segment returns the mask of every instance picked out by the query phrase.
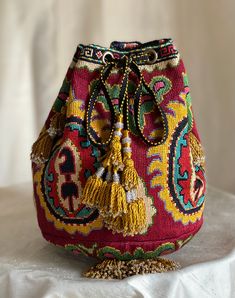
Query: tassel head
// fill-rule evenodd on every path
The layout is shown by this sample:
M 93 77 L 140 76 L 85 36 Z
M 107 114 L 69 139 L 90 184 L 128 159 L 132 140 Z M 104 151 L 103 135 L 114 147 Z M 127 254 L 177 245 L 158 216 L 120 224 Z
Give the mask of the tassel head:
M 122 174 L 122 183 L 124 187 L 127 191 L 131 190 L 132 188 L 136 188 L 138 185 L 139 177 L 134 165 L 134 162 L 132 158 L 131 149 L 131 139 L 129 136 L 129 131 L 124 129 L 123 134 L 122 144 L 123 146 L 123 158 L 124 168 Z

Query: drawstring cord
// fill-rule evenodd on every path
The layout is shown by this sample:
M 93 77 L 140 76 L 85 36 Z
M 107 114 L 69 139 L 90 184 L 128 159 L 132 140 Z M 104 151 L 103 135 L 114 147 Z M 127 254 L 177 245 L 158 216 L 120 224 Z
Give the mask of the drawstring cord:
M 129 103 L 128 92 L 129 76 L 130 72 L 134 72 L 137 77 L 138 81 L 134 96 L 134 108 L 135 120 L 138 132 L 142 139 L 149 145 L 157 145 L 165 139 L 165 134 L 160 142 L 155 142 L 146 138 L 140 125 L 140 111 L 143 88 L 147 91 L 157 104 L 154 92 L 146 82 L 139 67 L 134 60 L 135 56 L 124 56 L 120 59 L 111 58 L 111 61 L 106 62 L 100 73 L 100 79 L 98 80 L 89 100 L 86 116 L 86 130 L 89 138 L 92 144 L 100 146 L 108 145 L 109 147 L 100 167 L 95 174 L 89 177 L 84 188 L 82 198 L 82 202 L 88 206 L 97 208 L 104 219 L 105 226 L 114 232 L 122 233 L 125 236 L 132 236 L 140 233 L 145 230 L 147 224 L 146 219 L 146 208 L 144 198 L 138 196 L 138 187 L 140 180 L 132 158 L 131 141 L 130 135 L 128 113 Z M 103 92 L 111 111 L 111 129 L 110 135 L 105 142 L 97 141 L 93 136 L 91 132 L 91 122 L 92 112 L 98 97 L 101 91 Z M 120 89 L 118 110 L 116 115 L 106 83 L 114 67 L 123 71 L 123 75 Z
M 123 71 L 123 78 L 121 84 L 119 98 L 119 113 L 124 114 L 124 126 L 129 129 L 128 113 L 128 109 L 129 103 L 127 91 L 128 91 L 129 73 L 132 72 L 137 76 L 138 82 L 135 92 L 133 96 L 134 108 L 134 115 L 136 126 L 138 133 L 142 139 L 147 145 L 154 146 L 159 145 L 165 141 L 166 137 L 166 121 L 165 116 L 157 100 L 156 94 L 150 86 L 145 80 L 139 66 L 135 61 L 135 58 L 140 56 L 131 55 L 133 56 L 124 56 L 120 59 L 111 58 L 113 60 L 106 62 L 106 63 L 101 70 L 100 74 L 100 78 L 94 88 L 89 100 L 88 105 L 86 117 L 86 129 L 89 138 L 92 144 L 97 146 L 101 146 L 108 145 L 111 141 L 114 130 L 114 119 L 113 115 L 115 115 L 114 108 L 112 102 L 106 83 L 106 82 L 114 67 Z M 152 97 L 155 104 L 160 112 L 162 120 L 163 126 L 163 134 L 160 140 L 154 141 L 147 138 L 144 134 L 143 128 L 141 127 L 140 114 L 143 93 L 143 89 Z M 102 142 L 98 141 L 93 137 L 90 126 L 92 114 L 93 109 L 99 95 L 102 90 L 109 106 L 111 114 L 111 131 L 109 137 L 106 141 Z M 123 110 L 124 106 L 126 106 L 125 113 Z

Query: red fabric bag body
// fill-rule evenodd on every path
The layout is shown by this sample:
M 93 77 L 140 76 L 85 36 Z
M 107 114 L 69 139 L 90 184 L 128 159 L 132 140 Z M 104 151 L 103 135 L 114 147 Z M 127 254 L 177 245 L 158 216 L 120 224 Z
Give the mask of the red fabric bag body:
M 113 42 L 109 48 L 92 45 L 79 45 L 57 98 L 51 110 L 38 139 L 33 146 L 32 161 L 34 192 L 38 221 L 42 234 L 46 240 L 76 253 L 81 253 L 99 258 L 113 258 L 124 260 L 142 258 L 151 258 L 173 252 L 181 247 L 195 235 L 202 225 L 205 193 L 204 156 L 193 114 L 190 93 L 187 76 L 183 62 L 171 39 L 163 39 L 141 44 L 137 42 Z M 128 127 L 131 144 L 132 159 L 139 178 L 134 194 L 143 200 L 146 214 L 146 225 L 142 230 L 135 234 L 122 233 L 111 228 L 99 209 L 85 204 L 82 199 L 84 188 L 88 179 L 97 172 L 110 149 L 110 143 L 115 133 L 115 114 L 120 106 L 120 97 L 123 97 L 124 127 Z M 122 96 L 124 86 L 127 93 Z M 100 83 L 103 78 L 105 87 Z M 129 75 L 125 77 L 125 70 Z

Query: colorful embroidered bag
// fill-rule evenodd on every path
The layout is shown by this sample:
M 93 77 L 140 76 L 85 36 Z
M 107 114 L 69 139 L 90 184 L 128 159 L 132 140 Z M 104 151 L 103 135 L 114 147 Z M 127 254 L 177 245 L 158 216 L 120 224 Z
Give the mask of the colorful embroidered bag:
M 45 239 L 70 251 L 108 260 L 90 271 L 86 276 L 103 277 L 109 272 L 109 277 L 122 278 L 135 272 L 150 272 L 161 271 L 177 268 L 172 262 L 156 258 L 161 255 L 171 253 L 183 246 L 196 234 L 202 225 L 205 193 L 204 156 L 193 115 L 188 81 L 183 62 L 171 39 L 162 39 L 145 43 L 135 42 L 111 42 L 110 49 L 92 44 L 78 46 L 62 86 L 38 139 L 33 145 L 31 153 L 35 201 L 39 226 Z M 110 271 L 112 266 L 122 268 L 122 276 L 114 270 Z M 132 259 L 137 260 L 139 269 L 133 269 L 137 263 Z M 155 262 L 154 269 L 149 265 Z

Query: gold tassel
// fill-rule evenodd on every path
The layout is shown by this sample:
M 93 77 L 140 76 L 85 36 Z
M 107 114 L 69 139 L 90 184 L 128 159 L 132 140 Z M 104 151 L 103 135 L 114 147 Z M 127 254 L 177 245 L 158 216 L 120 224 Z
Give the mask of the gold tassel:
M 32 161 L 38 164 L 42 164 L 46 162 L 48 159 L 50 155 L 53 145 L 53 139 L 49 134 L 45 127 L 44 127 L 38 138 L 34 144 L 32 145 L 31 158 Z
M 111 216 L 106 216 L 105 218 L 104 216 L 104 221 L 105 227 L 113 232 L 113 234 L 118 233 L 122 233 L 124 228 L 123 220 L 123 216 L 118 216 L 114 218 Z
M 111 168 L 113 167 L 109 166 L 108 168 L 108 172 L 107 172 L 105 180 L 102 184 L 100 188 L 99 199 L 99 210 L 102 215 L 106 213 L 107 213 L 107 207 L 110 203 L 110 199 L 111 181 L 112 177 Z
M 131 157 L 131 140 L 129 136 L 129 132 L 128 130 L 124 130 L 123 133 L 123 137 L 122 141 L 123 145 L 123 156 L 124 156 L 123 160 L 124 168 L 122 174 L 122 183 L 126 190 L 130 190 L 133 188 L 137 188 L 139 179 L 138 174 L 134 166 L 134 162 Z
M 123 116 L 118 114 L 113 138 L 110 145 L 109 150 L 106 154 L 105 158 L 100 169 L 102 169 L 101 173 L 96 173 L 94 178 L 89 178 L 85 186 L 83 191 L 82 202 L 87 205 L 92 207 L 93 206 L 97 208 L 103 216 L 107 215 L 111 215 L 114 217 L 126 212 L 126 198 L 125 191 L 121 184 L 120 184 L 118 171 L 123 169 L 122 156 L 122 151 L 121 140 L 123 124 Z M 112 175 L 113 181 L 107 181 L 103 180 L 102 175 L 107 168 L 109 175 Z
M 110 216 L 110 217 L 114 218 L 127 212 L 127 208 L 126 195 L 124 188 L 122 186 L 119 181 L 119 177 L 117 172 L 114 172 L 113 176 L 113 180 L 112 182 L 104 181 L 100 189 L 99 201 L 98 208 L 103 216 L 104 217 Z
M 123 115 L 119 114 L 120 115 L 117 115 L 115 126 L 114 136 L 111 142 L 108 152 L 107 152 L 104 160 L 102 163 L 104 168 L 109 168 L 113 166 L 114 168 L 118 170 L 122 170 L 123 168 L 122 153 L 121 149 L 122 150 L 121 140 L 123 124 Z
M 32 161 L 33 161 L 38 164 L 41 164 L 46 162 L 49 158 L 52 148 L 54 144 L 54 139 L 57 135 L 61 135 L 63 131 L 65 124 L 65 118 L 66 120 L 65 113 L 65 107 L 66 106 L 62 107 L 61 112 L 54 112 L 54 114 L 51 118 L 50 121 L 50 125 L 48 129 L 44 126 L 38 138 L 34 143 L 32 147 L 31 156 Z
M 107 153 L 103 162 L 103 165 L 105 168 L 113 165 L 118 168 L 121 169 L 123 168 L 122 156 L 121 151 L 121 146 L 120 137 L 118 136 L 114 136 L 111 142 L 109 150 Z
M 123 233 L 126 235 L 135 235 L 141 233 L 146 226 L 146 209 L 145 204 L 143 198 L 138 198 L 131 201 L 128 205 L 128 209 L 127 213 L 123 216 Z
M 105 279 L 123 279 L 127 277 L 132 276 L 139 274 L 160 273 L 177 270 L 181 267 L 177 262 L 163 258 L 155 258 L 151 259 L 136 259 L 127 261 L 114 259 L 107 259 L 90 268 L 87 272 L 83 273 L 83 276 L 88 278 Z
M 100 190 L 102 187 L 103 181 L 101 177 L 103 174 L 105 169 L 102 167 L 100 167 L 94 175 L 90 176 L 87 180 L 82 194 L 81 201 L 84 204 L 90 207 L 97 207 L 99 203 L 100 191 Z
M 205 167 L 205 157 L 204 152 L 202 146 L 199 141 L 196 137 L 191 131 L 189 134 L 189 142 L 191 150 L 193 161 L 194 164 L 200 166 L 204 169 Z
M 127 206 L 126 207 L 126 212 L 117 216 L 108 216 L 104 218 L 104 220 L 106 227 L 114 232 L 121 233 L 125 236 L 133 236 L 142 232 L 145 228 L 147 224 L 146 208 L 145 203 L 143 198 L 137 198 L 137 189 L 139 182 L 139 177 L 137 171 L 135 170 L 134 163 L 131 157 L 131 141 L 128 130 L 124 130 L 123 133 L 123 140 L 122 138 L 124 161 L 124 168 L 122 174 L 122 184 L 126 190 L 126 194 L 125 192 Z
M 99 196 L 99 201 L 98 205 L 100 213 L 103 215 L 105 215 L 107 213 L 109 202 L 110 204 L 110 196 L 111 186 L 111 182 L 105 181 L 101 184 Z
M 60 112 L 56 112 L 52 117 L 50 121 L 50 127 L 52 127 L 55 131 L 56 134 L 59 135 L 63 132 L 65 126 L 66 114 L 66 108 L 67 107 L 63 106 Z
M 127 204 L 127 212 L 118 217 L 114 218 L 110 216 L 104 218 L 105 226 L 109 229 L 110 229 L 114 232 L 121 233 L 125 236 L 133 236 L 140 233 L 145 229 L 146 225 L 146 209 L 145 204 L 143 198 L 138 198 Z
M 124 168 L 122 174 L 122 183 L 126 190 L 131 190 L 129 189 L 136 188 L 138 185 L 138 181 L 139 179 L 138 174 L 134 166 L 134 163 L 132 159 L 126 158 L 125 158 L 123 162 L 124 164 Z
M 126 212 L 127 205 L 125 191 L 123 187 L 120 183 L 120 179 L 119 176 L 118 171 L 123 169 L 122 154 L 122 149 L 121 140 L 123 124 L 123 115 L 118 115 L 116 120 L 115 127 L 114 136 L 110 145 L 110 149 L 107 153 L 103 163 L 104 168 L 108 168 L 111 174 L 111 168 L 113 173 L 112 177 L 113 181 L 106 184 L 104 186 L 101 205 L 101 213 L 105 216 L 110 215 L 114 218 Z
M 111 183 L 110 196 L 110 203 L 111 204 L 107 205 L 107 214 L 109 214 L 114 218 L 127 212 L 127 208 L 126 195 L 125 191 L 123 187 L 120 183 L 119 178 L 119 174 L 118 176 L 117 170 L 114 170 L 113 178 L 113 182 Z
M 102 198 L 102 208 L 104 208 L 101 212 L 104 218 L 105 226 L 114 232 L 121 233 L 125 236 L 133 236 L 142 232 L 146 227 L 147 223 L 146 208 L 145 203 L 143 198 L 137 198 L 136 195 L 137 189 L 139 182 L 139 177 L 137 172 L 135 169 L 133 160 L 131 158 L 131 141 L 128 130 L 124 130 L 122 139 L 124 160 L 124 168 L 122 174 L 122 186 L 119 182 L 119 176 L 117 172 L 117 168 L 114 167 L 113 181 L 107 195 L 105 205 L 104 200 L 105 193 Z M 108 165 L 110 165 L 109 160 L 110 156 L 108 156 L 106 160 Z M 106 184 L 103 192 L 104 194 L 107 186 Z M 120 145 L 118 149 L 120 151 Z

